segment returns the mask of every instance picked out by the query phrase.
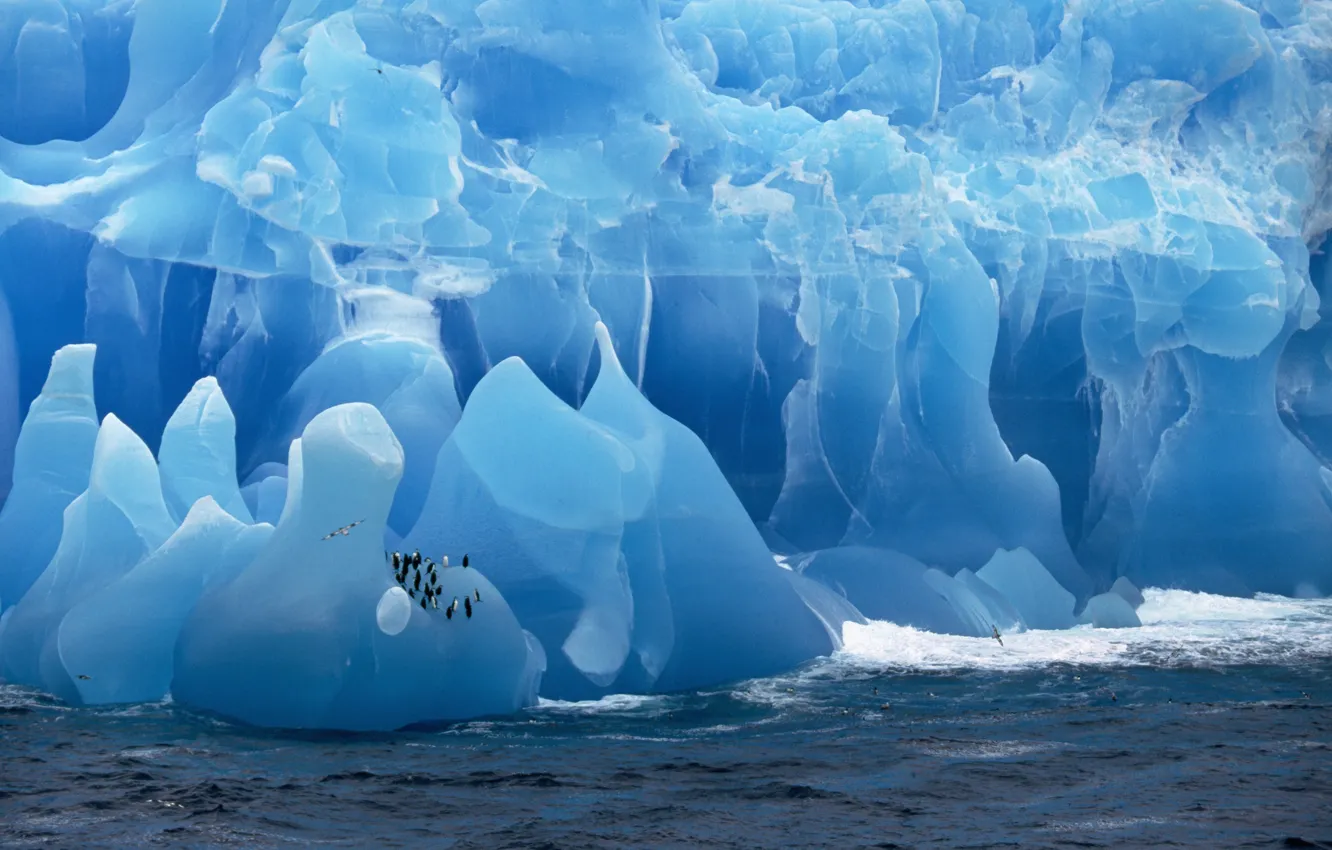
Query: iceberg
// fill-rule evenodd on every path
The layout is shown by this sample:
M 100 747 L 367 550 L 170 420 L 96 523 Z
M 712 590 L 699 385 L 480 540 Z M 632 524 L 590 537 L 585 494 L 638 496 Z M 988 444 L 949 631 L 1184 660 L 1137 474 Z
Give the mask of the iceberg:
M 245 525 L 208 495 L 197 500 L 178 529 L 159 548 L 123 576 L 91 597 L 75 604 L 61 620 L 58 637 L 59 656 L 65 668 L 74 675 L 79 701 L 85 705 L 158 701 L 169 693 L 174 673 L 175 648 L 180 629 L 204 592 L 229 580 L 255 558 L 273 530 L 268 524 Z
M 285 457 L 286 447 L 319 412 L 343 403 L 358 402 L 371 403 L 381 412 L 403 447 L 405 468 L 390 515 L 390 525 L 400 537 L 410 531 L 420 514 L 432 477 L 435 461 L 441 447 L 461 415 L 451 369 L 439 350 L 419 340 L 394 336 L 385 332 L 368 333 L 334 342 L 295 380 L 274 417 L 276 435 L 267 441 L 276 453 L 274 459 Z
M 205 589 L 185 621 L 175 646 L 172 695 L 182 705 L 261 726 L 385 731 L 416 723 L 507 713 L 534 703 L 544 659 L 540 646 L 523 629 L 500 593 L 478 569 L 445 569 L 440 576 L 444 600 L 480 592 L 475 617 L 446 617 L 444 610 L 412 605 L 405 628 L 382 628 L 380 624 L 403 613 L 384 612 L 383 596 L 395 584 L 381 541 L 403 466 L 403 450 L 381 414 L 367 403 L 347 403 L 316 414 L 292 446 L 288 467 L 290 489 L 282 517 L 256 556 L 230 580 Z M 355 522 L 345 535 L 330 535 Z
M 998 550 L 986 565 L 976 573 L 976 579 L 993 588 L 1011 603 L 1029 627 L 1039 629 L 1064 629 L 1074 625 L 1075 597 L 1057 581 L 1034 555 L 1025 549 Z
M 926 574 L 931 568 L 910 557 L 890 550 L 856 546 L 848 546 L 814 552 L 797 558 L 797 568 L 801 575 L 818 582 L 837 592 L 865 616 L 938 633 L 977 636 L 976 628 L 964 621 L 950 601 L 927 581 Z
M 96 599 L 105 588 L 129 572 L 171 536 L 176 527 L 163 498 L 157 465 L 147 445 L 112 413 L 103 420 L 97 434 L 87 489 L 65 507 L 61 537 L 56 552 L 34 584 L 16 605 L 7 624 L 0 659 L 0 675 L 12 683 L 39 687 L 73 702 L 79 701 L 75 677 L 92 674 L 67 669 L 61 653 L 60 632 L 67 615 L 79 603 Z
M 1128 601 L 1118 593 L 1110 592 L 1092 597 L 1079 617 L 1079 622 L 1091 625 L 1096 628 L 1134 628 L 1142 625 L 1141 620 Z
M 170 689 L 184 704 L 255 723 L 372 728 L 511 710 L 535 699 L 685 689 L 790 669 L 838 646 L 840 624 L 864 616 L 957 635 L 1126 621 L 1147 586 L 1241 595 L 1332 593 L 1332 401 L 1332 4 L 1276 1 L 1035 0 L 350 0 L 210 3 L 13 0 L 0 27 L 0 567 L 0 675 L 87 702 L 161 690 L 163 651 L 180 618 Z M 415 606 L 406 617 L 382 551 L 407 546 L 439 558 L 470 553 L 486 619 L 465 620 L 481 644 Z M 114 620 L 80 605 L 115 586 L 142 596 L 146 666 L 79 654 L 101 676 L 64 669 L 63 623 L 82 654 Z M 275 528 L 248 564 L 219 542 L 197 598 L 160 575 L 207 525 L 253 540 L 200 503 L 250 529 Z M 494 663 L 474 693 L 416 681 L 396 661 L 407 651 L 472 675 Z M 316 538 L 363 518 L 347 537 Z
M 167 422 L 160 443 L 158 458 L 167 504 L 179 522 L 201 498 L 211 498 L 213 503 L 241 522 L 253 522 L 250 510 L 243 499 L 236 480 L 235 435 L 235 420 L 215 378 L 207 377 L 198 381 Z
M 14 486 L 0 513 L 0 550 L 6 553 L 0 568 L 0 614 L 14 607 L 46 568 L 60 543 L 63 512 L 88 486 L 99 428 L 94 398 L 93 373 L 95 346 L 83 344 L 63 347 L 53 355 L 41 394 L 31 403 L 16 442 L 13 468 Z

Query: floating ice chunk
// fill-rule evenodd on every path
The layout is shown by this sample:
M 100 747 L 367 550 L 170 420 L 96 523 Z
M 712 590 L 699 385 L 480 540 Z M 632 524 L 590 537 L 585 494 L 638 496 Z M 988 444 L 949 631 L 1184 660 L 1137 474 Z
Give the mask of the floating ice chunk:
M 285 447 L 319 412 L 339 404 L 361 402 L 372 404 L 382 413 L 405 452 L 405 467 L 388 524 L 400 535 L 406 535 L 414 525 L 426 499 L 439 450 L 460 418 L 461 412 L 450 367 L 439 352 L 422 341 L 377 332 L 337 342 L 322 353 L 296 380 L 279 410 L 276 444 Z
M 1083 624 L 1089 623 L 1097 628 L 1130 628 L 1142 626 L 1141 620 L 1128 601 L 1114 591 L 1091 597 L 1078 619 Z
M 69 701 L 79 701 L 78 692 L 61 659 L 57 642 L 59 625 L 72 607 L 96 595 L 122 576 L 163 543 L 176 529 L 162 497 L 158 468 L 148 447 L 112 414 L 107 415 L 97 434 L 88 489 L 66 508 L 60 545 L 51 561 L 23 600 L 16 606 L 7 631 L 0 673 L 9 682 L 38 686 Z
M 660 690 L 681 689 L 776 673 L 831 651 L 833 644 L 818 617 L 807 607 L 773 559 L 761 537 L 700 439 L 689 429 L 655 409 L 630 382 L 615 355 L 605 326 L 598 322 L 596 329 L 601 355 L 601 371 L 582 408 L 583 415 L 610 428 L 649 470 L 656 485 L 656 507 L 667 590 L 674 622 L 675 639 L 670 661 L 654 686 Z
M 1019 548 L 1014 550 L 998 550 L 986 565 L 977 572 L 977 577 L 1004 595 L 1020 613 L 1031 629 L 1057 629 L 1068 628 L 1076 624 L 1073 612 L 1075 601 L 1074 596 L 1061 586 L 1029 551 Z
M 390 636 L 395 636 L 401 633 L 407 626 L 413 612 L 413 600 L 402 586 L 394 586 L 385 591 L 376 608 L 376 621 L 381 631 Z
M 274 530 L 268 525 L 247 526 L 217 504 L 210 495 L 197 500 L 178 529 L 164 544 L 121 578 L 94 595 L 75 604 L 61 622 L 58 637 L 59 655 L 84 704 L 126 703 L 159 700 L 169 691 L 173 673 L 175 644 L 181 628 L 205 589 L 234 578 L 256 555 Z
M 262 552 L 231 582 L 204 593 L 182 631 L 178 645 L 173 693 L 178 702 L 258 725 L 289 728 L 392 729 L 413 723 L 506 713 L 534 703 L 542 666 L 539 655 L 500 594 L 478 569 L 449 568 L 439 574 L 444 596 L 438 609 L 420 610 L 421 594 L 416 592 L 407 627 L 392 637 L 380 628 L 380 603 L 394 583 L 380 542 L 403 464 L 403 450 L 381 414 L 368 404 L 352 402 L 315 415 L 289 453 L 289 495 L 283 516 Z M 445 617 L 447 600 L 480 591 L 473 617 Z M 324 539 L 331 531 L 359 521 L 347 534 Z
M 799 561 L 799 571 L 842 595 L 867 617 L 938 633 L 965 635 L 975 635 L 975 628 L 965 623 L 950 603 L 925 581 L 926 566 L 912 558 L 890 550 L 849 546 L 823 550 Z
M 562 698 L 579 695 L 580 677 L 600 689 L 613 683 L 630 652 L 634 603 L 621 546 L 625 519 L 624 478 L 636 465 L 634 453 L 605 429 L 581 415 L 551 393 L 518 358 L 509 358 L 492 369 L 473 390 L 462 418 L 440 452 L 432 486 L 420 522 L 404 545 L 436 556 L 467 552 L 501 590 L 521 622 L 546 646 L 561 652 L 551 659 L 542 695 Z
M 0 515 L 0 551 L 5 552 L 0 562 L 0 612 L 17 604 L 50 561 L 60 543 L 63 511 L 87 487 L 99 428 L 93 394 L 95 345 L 73 345 L 60 348 L 52 358 L 49 373 L 40 395 L 31 404 L 15 447 L 14 485 Z
M 243 523 L 253 522 L 252 513 L 245 503 L 236 482 L 235 418 L 215 378 L 210 376 L 198 380 L 167 422 L 158 454 L 166 502 L 175 517 L 183 518 L 200 498 L 211 496 L 218 506 Z
M 1143 605 L 1145 601 L 1144 597 L 1140 590 L 1130 581 L 1126 577 L 1120 576 L 1115 581 L 1110 588 L 1110 592 L 1120 595 L 1131 607 L 1135 609 Z

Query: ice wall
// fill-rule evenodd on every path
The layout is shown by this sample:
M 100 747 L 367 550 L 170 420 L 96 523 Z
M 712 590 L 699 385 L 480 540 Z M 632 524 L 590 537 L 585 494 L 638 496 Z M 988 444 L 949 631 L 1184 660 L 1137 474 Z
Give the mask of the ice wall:
M 406 453 L 388 520 L 388 543 L 444 527 L 429 504 L 455 426 L 480 392 L 484 409 L 503 410 L 485 383 L 512 356 L 563 405 L 571 440 L 596 418 L 578 411 L 595 387 L 604 359 L 594 330 L 601 321 L 629 386 L 697 437 L 767 545 L 891 608 L 875 586 L 946 589 L 945 622 L 976 606 L 999 615 L 970 581 L 998 552 L 1024 551 L 1073 597 L 1077 614 L 1118 578 L 1246 595 L 1332 592 L 1332 383 L 1323 299 L 1332 292 L 1326 245 L 1332 224 L 1332 2 L 1201 0 L 17 0 L 0 22 L 0 466 L 13 456 L 13 510 L 52 514 L 22 493 L 24 439 L 15 446 L 16 423 L 31 431 L 51 355 L 63 345 L 93 343 L 99 416 L 112 412 L 155 452 L 171 413 L 200 379 L 214 377 L 234 414 L 240 500 L 221 503 L 274 522 L 300 495 L 272 467 L 320 411 L 346 402 L 376 406 Z M 569 591 L 546 634 L 551 682 L 693 681 L 666 666 L 664 618 L 624 654 L 623 600 L 595 610 L 616 611 L 614 650 L 606 659 L 563 653 L 593 585 Z M 686 645 L 665 518 L 657 522 L 675 651 Z M 625 540 L 653 506 L 605 498 Z M 0 572 L 0 606 L 44 555 Z M 53 520 L 33 526 L 35 552 L 53 549 Z M 178 520 L 190 496 L 166 495 Z

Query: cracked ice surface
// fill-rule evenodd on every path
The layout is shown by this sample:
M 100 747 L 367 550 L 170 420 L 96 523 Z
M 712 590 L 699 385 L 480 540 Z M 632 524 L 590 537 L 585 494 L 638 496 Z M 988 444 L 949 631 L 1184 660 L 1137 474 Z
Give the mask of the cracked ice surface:
M 164 643 L 179 630 L 186 701 L 257 722 L 372 727 L 517 707 L 541 693 L 559 697 L 692 686 L 792 665 L 837 645 L 826 623 L 863 614 L 955 633 L 1135 619 L 1106 593 L 1116 581 L 1232 593 L 1332 593 L 1332 341 L 1323 303 L 1332 289 L 1332 3 L 1327 0 L 1077 0 L 567 0 L 18 0 L 0 22 L 0 467 L 0 538 L 16 556 L 0 570 L 0 654 L 13 676 L 83 701 L 161 690 Z M 382 567 L 335 558 L 340 584 L 310 595 L 270 563 L 313 546 L 293 528 L 324 510 L 299 439 L 313 428 L 323 441 L 317 478 L 336 482 L 330 459 L 398 455 L 392 492 L 363 491 L 373 545 L 473 546 L 495 602 L 495 681 L 473 702 L 365 672 L 358 652 L 406 640 L 462 665 L 491 658 L 402 608 Z M 233 703 L 199 677 L 225 663 L 207 642 L 231 627 L 198 606 L 235 606 L 252 642 L 267 634 L 253 598 L 291 614 L 316 666 L 347 655 L 341 688 L 308 705 Z M 90 687 L 68 663 L 112 663 L 98 636 L 119 620 L 81 610 L 69 582 L 93 582 L 171 612 L 150 635 L 157 666 Z M 242 554 L 194 569 L 207 588 L 162 584 L 162 569 L 209 547 Z M 77 548 L 89 534 L 111 535 L 115 557 L 92 572 Z M 269 659 L 273 681 L 304 676 L 292 647 Z M 276 528 L 227 549 L 239 526 Z M 402 687 L 395 714 L 376 701 Z

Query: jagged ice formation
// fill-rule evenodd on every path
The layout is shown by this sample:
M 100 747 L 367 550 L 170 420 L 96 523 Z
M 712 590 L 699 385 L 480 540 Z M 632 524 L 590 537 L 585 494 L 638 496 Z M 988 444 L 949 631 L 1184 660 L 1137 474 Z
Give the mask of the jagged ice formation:
M 1325 301 L 1332 292 L 1332 3 L 1327 0 L 1074 0 L 483 0 L 17 0 L 0 19 L 0 591 L 0 676 L 89 704 L 161 697 L 260 724 L 378 728 L 516 709 L 536 698 L 692 687 L 784 669 L 838 646 L 842 621 L 868 616 L 955 634 L 1136 624 L 1137 585 L 1307 595 L 1332 593 L 1332 361 Z M 476 555 L 483 619 L 454 623 L 402 602 L 381 554 L 400 545 Z M 413 680 L 397 659 L 410 655 L 454 673 L 451 685 Z M 321 535 L 366 518 L 346 539 Z

